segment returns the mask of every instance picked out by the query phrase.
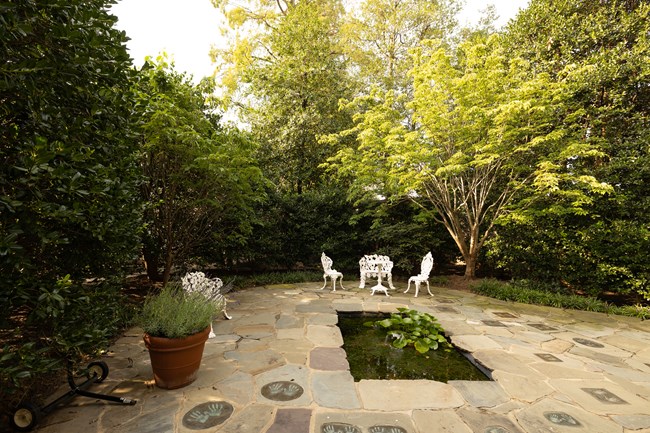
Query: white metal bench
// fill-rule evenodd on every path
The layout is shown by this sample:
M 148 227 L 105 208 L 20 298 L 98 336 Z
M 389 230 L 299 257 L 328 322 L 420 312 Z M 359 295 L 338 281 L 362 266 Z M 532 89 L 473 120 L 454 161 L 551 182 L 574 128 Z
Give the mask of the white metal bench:
M 395 289 L 392 282 L 392 271 L 393 263 L 388 256 L 375 254 L 371 255 L 366 255 L 360 259 L 359 263 L 360 269 L 360 288 L 365 288 L 366 278 L 378 278 L 378 284 L 372 288 L 372 295 L 376 291 L 382 291 L 388 296 L 387 289 L 381 285 L 381 280 L 385 277 L 388 281 L 390 289 Z
M 226 319 L 232 319 L 232 317 L 227 314 L 226 307 L 227 302 L 221 291 L 224 282 L 219 278 L 215 278 L 211 279 L 205 276 L 204 272 L 193 272 L 185 275 L 181 280 L 183 290 L 189 293 L 198 292 L 204 295 L 208 300 L 215 301 L 223 306 L 222 311 Z M 215 335 L 211 328 L 209 337 L 211 338 L 215 336 Z
M 428 279 L 433 266 L 433 260 L 431 252 L 428 252 L 423 259 L 421 263 L 421 270 L 419 275 L 413 276 L 409 278 L 408 283 L 407 290 L 403 293 L 407 293 L 410 289 L 410 284 L 414 281 L 415 289 L 415 297 L 417 297 L 420 285 L 422 282 L 426 282 L 429 295 L 434 296 L 430 291 L 429 283 Z
M 332 292 L 336 291 L 336 280 L 339 279 L 341 289 L 345 289 L 342 284 L 343 274 L 334 269 L 332 269 L 333 261 L 323 252 L 321 256 L 321 261 L 323 268 L 324 272 L 323 276 L 324 280 L 324 286 L 319 290 L 323 290 L 327 284 L 327 277 L 331 278 L 332 284 Z

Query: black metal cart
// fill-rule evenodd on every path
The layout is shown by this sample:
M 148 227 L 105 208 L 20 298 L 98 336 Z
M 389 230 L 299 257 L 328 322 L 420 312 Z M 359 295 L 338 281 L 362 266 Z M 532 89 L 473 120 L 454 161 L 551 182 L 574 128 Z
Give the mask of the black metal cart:
M 64 404 L 70 401 L 78 395 L 86 397 L 129 405 L 134 405 L 138 401 L 128 398 L 96 393 L 86 390 L 94 383 L 100 383 L 108 376 L 109 370 L 108 365 L 102 361 L 96 361 L 88 364 L 85 370 L 86 380 L 77 386 L 71 367 L 67 371 L 67 380 L 71 390 L 55 400 L 51 403 L 41 407 L 37 405 L 29 403 L 24 403 L 20 405 L 14 410 L 10 421 L 11 425 L 15 430 L 23 432 L 30 431 L 36 426 L 43 416 L 51 412 L 59 406 Z

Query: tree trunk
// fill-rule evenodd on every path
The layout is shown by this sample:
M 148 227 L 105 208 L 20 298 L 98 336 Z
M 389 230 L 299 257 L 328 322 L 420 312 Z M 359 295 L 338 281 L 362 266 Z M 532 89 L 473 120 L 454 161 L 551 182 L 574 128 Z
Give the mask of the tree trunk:
M 161 281 L 162 277 L 159 271 L 159 255 L 157 250 L 150 245 L 149 246 L 145 241 L 142 250 L 145 269 L 148 277 L 150 281 L 154 282 Z
M 466 279 L 473 279 L 475 278 L 477 262 L 478 251 L 473 251 L 465 258 L 466 266 L 464 277 Z

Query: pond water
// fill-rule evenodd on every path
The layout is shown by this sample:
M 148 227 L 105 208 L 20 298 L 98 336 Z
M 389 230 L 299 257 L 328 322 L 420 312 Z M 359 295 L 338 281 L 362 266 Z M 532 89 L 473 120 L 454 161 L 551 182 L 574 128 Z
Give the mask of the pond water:
M 343 348 L 346 352 L 352 376 L 356 382 L 365 379 L 393 380 L 400 379 L 415 380 L 420 379 L 433 380 L 446 383 L 450 380 L 491 380 L 457 349 L 446 350 L 442 347 L 437 350 L 431 350 L 424 354 L 418 353 L 412 346 L 401 349 L 394 348 L 383 330 L 363 326 L 364 322 L 379 320 L 389 315 L 366 313 L 339 313 L 338 325 L 343 336 L 344 344 Z

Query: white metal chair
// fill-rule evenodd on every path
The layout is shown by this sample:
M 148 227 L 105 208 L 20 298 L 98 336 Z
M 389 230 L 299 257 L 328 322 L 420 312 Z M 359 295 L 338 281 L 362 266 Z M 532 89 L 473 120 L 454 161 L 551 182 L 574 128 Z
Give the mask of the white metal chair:
M 342 284 L 343 274 L 332 268 L 333 261 L 323 252 L 321 256 L 321 260 L 324 272 L 323 276 L 324 280 L 324 286 L 319 290 L 323 290 L 327 284 L 327 277 L 330 277 L 332 284 L 332 292 L 336 291 L 336 281 L 338 277 L 340 283 L 341 289 L 345 289 Z
M 181 280 L 183 290 L 188 293 L 199 292 L 211 301 L 216 301 L 222 305 L 222 312 L 227 320 L 233 318 L 227 314 L 226 308 L 227 302 L 222 292 L 223 282 L 220 278 L 209 279 L 203 272 L 193 272 L 185 275 Z M 212 338 L 216 336 L 211 328 L 209 338 Z
M 428 294 L 432 296 L 434 295 L 430 292 L 430 288 L 428 279 L 433 266 L 433 260 L 431 252 L 428 252 L 422 261 L 420 275 L 410 277 L 408 281 L 408 285 L 406 291 L 403 293 L 407 293 L 410 289 L 410 285 L 413 281 L 415 285 L 415 297 L 419 296 L 418 295 L 420 284 L 426 281 Z

